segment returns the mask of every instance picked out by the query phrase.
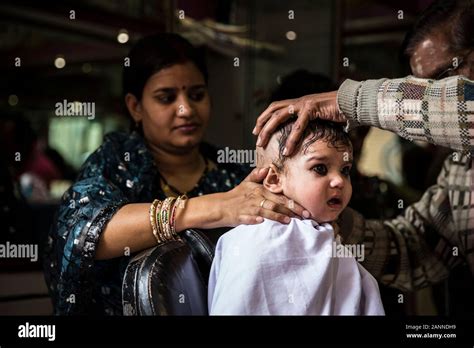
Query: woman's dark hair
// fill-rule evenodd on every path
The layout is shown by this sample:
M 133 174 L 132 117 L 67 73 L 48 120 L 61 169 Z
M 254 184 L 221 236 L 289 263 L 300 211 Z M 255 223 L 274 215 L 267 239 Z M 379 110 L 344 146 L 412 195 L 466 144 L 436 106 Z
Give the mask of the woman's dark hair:
M 193 63 L 203 75 L 207 84 L 207 69 L 204 56 L 200 50 L 196 48 L 188 41 L 179 35 L 172 33 L 161 33 L 150 36 L 142 37 L 131 49 L 128 55 L 130 62 L 129 66 L 124 66 L 123 71 L 123 97 L 128 93 L 132 94 L 139 100 L 141 100 L 144 87 L 148 79 L 157 72 L 172 65 L 189 62 Z
M 344 130 L 341 124 L 319 119 L 308 121 L 308 124 L 304 131 L 302 136 L 296 146 L 294 154 L 300 151 L 306 152 L 309 146 L 318 140 L 325 140 L 328 144 L 328 146 L 334 148 L 338 151 L 342 152 L 348 149 L 352 150 L 352 144 L 348 134 Z M 278 138 L 278 145 L 279 149 L 278 154 L 278 158 L 273 163 L 279 170 L 283 170 L 284 163 L 289 157 L 283 155 L 283 153 L 286 143 L 296 119 L 292 118 L 280 125 L 276 131 Z
M 414 51 L 415 47 L 419 44 L 434 30 L 441 27 L 452 21 L 451 45 L 454 51 L 462 50 L 467 48 L 474 47 L 474 0 L 436 0 L 424 11 L 407 34 L 402 45 L 400 53 L 400 60 L 409 67 L 409 60 Z

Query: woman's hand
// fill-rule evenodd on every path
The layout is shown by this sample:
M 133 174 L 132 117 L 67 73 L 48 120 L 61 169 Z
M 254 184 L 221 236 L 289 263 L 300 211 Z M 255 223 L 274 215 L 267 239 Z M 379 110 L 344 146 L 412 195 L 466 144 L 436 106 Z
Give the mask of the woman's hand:
M 255 168 L 247 177 L 243 182 L 230 191 L 205 195 L 197 197 L 189 198 L 183 206 L 183 209 L 177 209 L 175 227 L 177 232 L 190 228 L 212 229 L 215 228 L 236 226 L 240 224 L 256 224 L 260 223 L 266 218 L 284 223 L 289 223 L 291 217 L 299 217 L 310 218 L 311 214 L 297 203 L 280 194 L 274 194 L 265 189 L 261 183 L 262 183 L 268 172 L 268 168 L 261 169 Z
M 253 134 L 258 135 L 257 146 L 266 146 L 272 134 L 278 126 L 290 118 L 296 115 L 297 119 L 288 138 L 283 155 L 287 156 L 291 155 L 306 126 L 310 120 L 318 118 L 335 122 L 345 123 L 346 119 L 339 109 L 337 102 L 337 91 L 332 92 L 308 95 L 300 98 L 278 101 L 271 104 L 257 119 Z
M 261 223 L 265 218 L 284 223 L 289 223 L 291 217 L 302 217 L 309 218 L 311 214 L 298 204 L 285 196 L 278 194 L 274 194 L 264 188 L 261 183 L 268 172 L 268 168 L 261 169 L 255 168 L 243 182 L 230 191 L 221 194 L 222 199 L 221 206 L 221 223 L 226 226 L 236 226 L 240 224 L 254 224 Z

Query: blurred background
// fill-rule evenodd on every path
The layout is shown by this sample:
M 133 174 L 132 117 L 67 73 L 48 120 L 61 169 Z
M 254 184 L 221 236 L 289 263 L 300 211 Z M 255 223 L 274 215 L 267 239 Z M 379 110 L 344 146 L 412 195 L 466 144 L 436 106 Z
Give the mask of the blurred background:
M 399 48 L 406 32 L 420 13 L 432 0 L 293 0 L 289 1 L 205 0 L 108 0 L 60 1 L 3 1 L 0 5 L 0 161 L 1 167 L 0 198 L 0 242 L 37 243 L 41 250 L 41 244 L 49 228 L 62 193 L 70 186 L 82 163 L 102 142 L 103 134 L 118 130 L 128 131 L 129 120 L 121 95 L 121 72 L 131 45 L 144 35 L 165 31 L 180 33 L 206 52 L 212 103 L 212 119 L 206 138 L 211 143 L 236 149 L 254 149 L 255 140 L 251 132 L 257 117 L 275 97 L 291 97 L 285 91 L 293 92 L 308 81 L 315 81 L 300 91 L 305 94 L 334 89 L 346 78 L 363 79 L 406 76 L 409 72 L 398 60 Z M 389 218 L 401 213 L 408 204 L 417 200 L 425 189 L 434 182 L 448 151 L 423 144 L 406 143 L 393 134 L 375 129 L 360 129 L 352 135 L 358 151 L 358 168 L 352 205 L 371 218 Z M 0 314 L 51 314 L 51 307 L 39 264 L 17 259 L 0 259 Z M 449 298 L 444 290 L 447 284 L 442 284 L 433 292 L 429 289 L 419 294 L 405 294 L 403 305 L 398 302 L 399 291 L 384 289 L 384 303 L 389 314 L 447 314 Z M 55 114 L 56 104 L 64 101 L 81 103 L 88 102 L 95 104 L 95 117 L 59 117 Z M 400 208 L 398 199 L 404 202 Z

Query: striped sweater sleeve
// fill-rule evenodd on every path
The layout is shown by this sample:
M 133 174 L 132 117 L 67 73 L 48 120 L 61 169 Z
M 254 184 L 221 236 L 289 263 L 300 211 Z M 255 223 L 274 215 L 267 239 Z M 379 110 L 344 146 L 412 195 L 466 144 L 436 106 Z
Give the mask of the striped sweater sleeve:
M 362 82 L 347 80 L 341 85 L 338 94 L 338 105 L 343 114 L 348 118 L 348 128 L 360 125 L 372 126 L 394 132 L 400 136 L 411 141 L 420 140 L 443 146 L 466 153 L 472 153 L 474 149 L 474 82 L 461 76 L 450 77 L 439 81 L 422 79 L 409 76 L 404 78 L 389 80 L 390 79 L 370 80 Z

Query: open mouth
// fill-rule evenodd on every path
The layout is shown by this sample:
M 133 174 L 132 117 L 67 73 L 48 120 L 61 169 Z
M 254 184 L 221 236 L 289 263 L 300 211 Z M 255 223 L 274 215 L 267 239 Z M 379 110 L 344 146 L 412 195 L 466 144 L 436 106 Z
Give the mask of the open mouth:
M 327 201 L 327 204 L 331 207 L 338 207 L 342 205 L 342 200 L 339 198 L 334 197 L 336 198 L 331 198 L 331 199 Z

